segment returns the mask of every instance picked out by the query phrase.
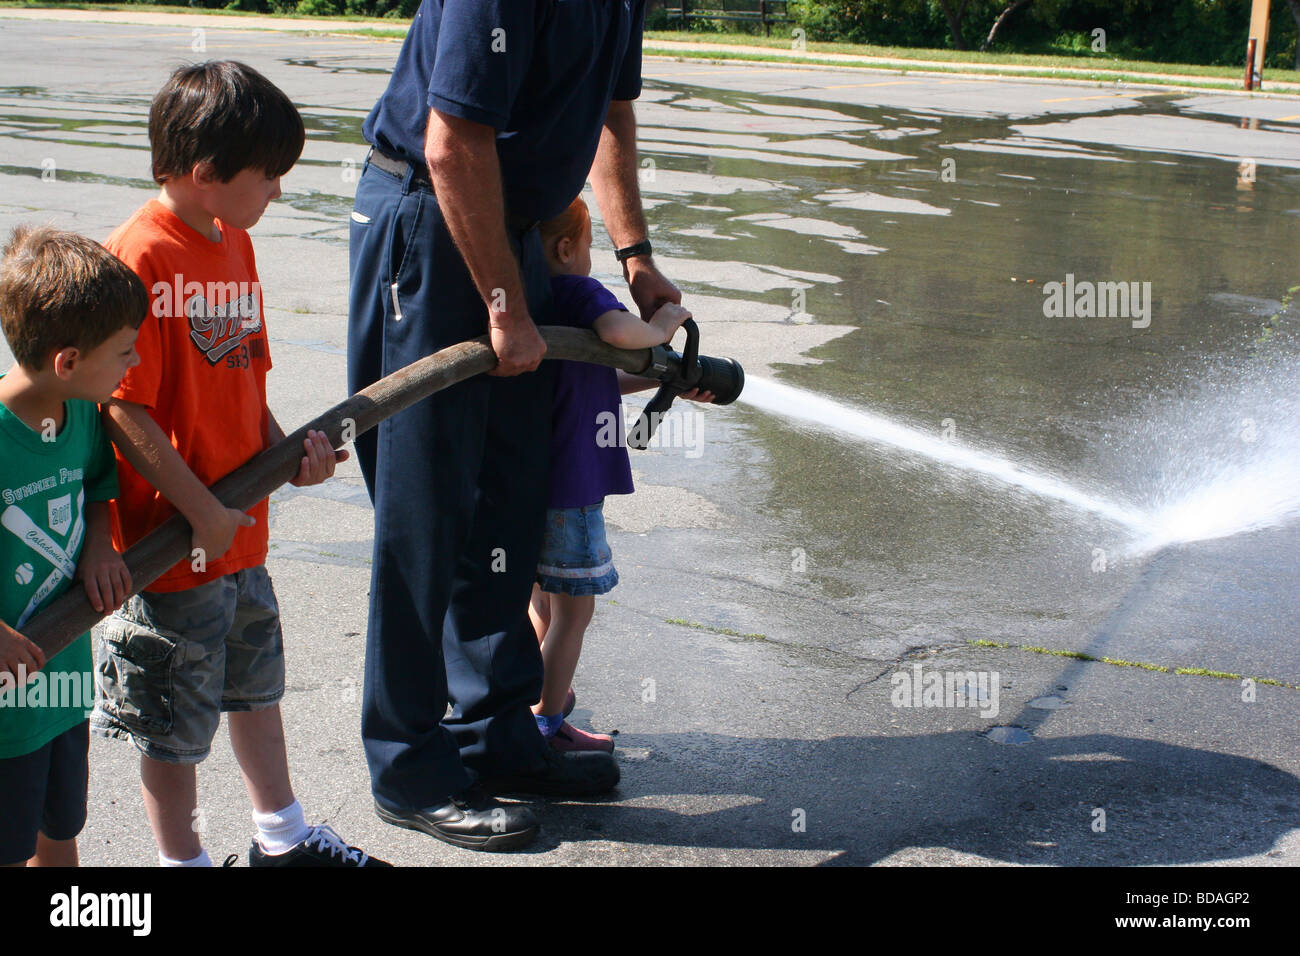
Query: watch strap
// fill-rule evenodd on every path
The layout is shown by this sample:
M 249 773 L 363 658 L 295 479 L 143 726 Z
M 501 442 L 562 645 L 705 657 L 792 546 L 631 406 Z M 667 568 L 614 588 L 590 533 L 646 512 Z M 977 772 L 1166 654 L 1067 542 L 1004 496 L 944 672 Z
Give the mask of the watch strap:
M 650 255 L 652 252 L 652 247 L 649 239 L 645 239 L 637 243 L 615 250 L 615 256 L 619 262 L 624 262 L 631 257 L 642 255 Z

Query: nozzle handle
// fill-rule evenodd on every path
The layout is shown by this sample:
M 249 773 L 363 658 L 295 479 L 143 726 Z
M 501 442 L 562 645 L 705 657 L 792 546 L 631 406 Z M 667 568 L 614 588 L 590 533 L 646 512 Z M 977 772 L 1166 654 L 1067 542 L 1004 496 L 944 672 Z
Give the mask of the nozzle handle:
M 671 406 L 679 393 L 671 384 L 665 384 L 659 388 L 655 395 L 643 410 L 638 420 L 629 433 L 626 442 L 628 447 L 643 450 L 647 447 L 661 419 Z
M 703 370 L 698 360 L 699 330 L 694 320 L 687 318 L 682 325 L 688 335 L 683 350 L 678 375 L 661 385 L 655 395 L 645 407 L 626 439 L 627 446 L 639 450 L 647 448 L 657 426 L 678 395 L 693 388 L 702 376 Z
M 683 380 L 686 384 L 679 392 L 688 390 L 702 376 L 702 368 L 698 361 L 699 339 L 699 328 L 693 318 L 687 318 L 681 326 L 687 332 L 686 345 L 683 347 L 681 372 Z

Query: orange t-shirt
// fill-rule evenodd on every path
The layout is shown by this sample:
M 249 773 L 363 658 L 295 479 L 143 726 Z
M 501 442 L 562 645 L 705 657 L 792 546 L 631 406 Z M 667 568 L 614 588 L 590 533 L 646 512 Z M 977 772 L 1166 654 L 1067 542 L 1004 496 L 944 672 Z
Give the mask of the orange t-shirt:
M 215 243 L 189 226 L 155 199 L 141 208 L 109 237 L 105 247 L 132 268 L 150 292 L 151 312 L 140 328 L 136 346 L 142 362 L 127 372 L 113 397 L 145 406 L 198 479 L 209 486 L 266 448 L 267 410 L 265 380 L 271 365 L 252 244 L 246 231 L 216 221 L 223 240 Z M 204 572 L 194 572 L 190 557 L 181 561 L 148 587 L 149 591 L 174 593 L 264 562 L 268 551 L 267 500 L 249 510 L 257 524 L 239 528 L 229 551 L 217 558 L 208 558 Z M 114 546 L 127 548 L 177 512 L 117 451 L 120 494 L 111 507 Z

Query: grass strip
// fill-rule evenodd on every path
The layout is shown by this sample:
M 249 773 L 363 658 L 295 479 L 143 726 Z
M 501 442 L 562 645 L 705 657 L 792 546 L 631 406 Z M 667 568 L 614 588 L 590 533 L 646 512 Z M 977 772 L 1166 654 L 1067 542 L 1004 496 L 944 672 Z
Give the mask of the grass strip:
M 1250 679 L 1256 683 L 1296 690 L 1300 687 L 1273 678 L 1249 677 L 1241 674 L 1214 670 L 1201 667 L 1167 666 L 1104 656 L 1098 657 L 1082 652 L 1049 648 L 1033 645 L 1024 645 L 980 639 L 966 641 L 969 646 L 1023 651 L 1090 662 L 1104 663 L 1114 666 L 1135 668 L 1148 671 L 1187 676 L 1197 676 L 1240 681 Z

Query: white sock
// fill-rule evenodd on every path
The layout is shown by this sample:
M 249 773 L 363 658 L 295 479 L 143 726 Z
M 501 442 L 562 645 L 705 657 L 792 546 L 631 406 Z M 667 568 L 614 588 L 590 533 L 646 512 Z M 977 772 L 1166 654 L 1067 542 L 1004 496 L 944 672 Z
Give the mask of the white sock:
M 160 852 L 159 855 L 160 866 L 165 867 L 212 867 L 213 864 L 205 848 L 201 849 L 199 855 L 189 860 L 175 860 L 167 857 Z
M 258 841 L 263 851 L 272 855 L 278 855 L 290 850 L 310 835 L 310 829 L 305 822 L 304 810 L 296 799 L 291 805 L 272 813 L 260 813 L 254 810 L 253 819 L 257 829 Z

